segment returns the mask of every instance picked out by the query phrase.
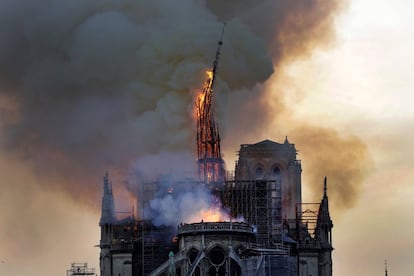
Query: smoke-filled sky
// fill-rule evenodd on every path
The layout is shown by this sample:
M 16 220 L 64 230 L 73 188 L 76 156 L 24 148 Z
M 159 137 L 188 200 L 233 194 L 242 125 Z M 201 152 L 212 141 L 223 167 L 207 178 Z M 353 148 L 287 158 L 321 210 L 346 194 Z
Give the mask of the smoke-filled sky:
M 383 260 L 388 259 L 390 275 L 408 275 L 413 271 L 414 243 L 410 230 L 414 225 L 411 199 L 414 194 L 412 168 L 414 164 L 412 147 L 414 114 L 411 104 L 412 100 L 414 59 L 412 53 L 414 24 L 407 1 L 363 0 L 336 1 L 322 0 L 203 1 L 199 0 L 92 0 L 88 1 L 40 0 L 26 1 L 0 0 L 0 171 L 2 175 L 0 198 L 0 275 L 51 275 L 64 273 L 72 261 L 86 261 L 98 269 L 99 213 L 102 176 L 107 168 L 114 179 L 114 190 L 125 202 L 118 206 L 129 207 L 128 193 L 138 181 L 130 175 L 156 175 L 160 171 L 147 172 L 148 160 L 167 170 L 175 170 L 173 164 L 161 162 L 165 156 L 191 156 L 195 149 L 192 113 L 194 96 L 205 78 L 204 71 L 211 66 L 223 21 L 227 22 L 216 90 L 216 109 L 223 140 L 224 157 L 231 171 L 235 153 L 241 143 L 253 143 L 266 138 L 282 142 L 286 136 L 295 144 L 303 163 L 304 200 L 320 200 L 323 176 L 328 176 L 330 202 L 334 219 L 334 275 L 377 275 L 383 272 Z

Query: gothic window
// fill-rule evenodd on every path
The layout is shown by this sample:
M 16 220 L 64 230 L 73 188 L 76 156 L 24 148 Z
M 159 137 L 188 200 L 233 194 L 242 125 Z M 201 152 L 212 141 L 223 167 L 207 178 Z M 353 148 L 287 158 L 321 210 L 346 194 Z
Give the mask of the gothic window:
M 189 251 L 188 256 L 191 264 L 195 261 L 199 253 L 199 251 L 197 249 L 193 248 Z
M 263 165 L 259 164 L 257 165 L 256 166 L 254 172 L 255 179 L 263 179 L 264 175 L 265 174 Z
M 225 260 L 225 254 L 224 250 L 220 247 L 216 246 L 210 250 L 209 255 L 210 262 L 214 265 L 219 266 L 217 265 L 222 265 Z
M 281 180 L 281 172 L 279 168 L 280 167 L 274 166 L 272 170 L 272 179 L 279 180 Z

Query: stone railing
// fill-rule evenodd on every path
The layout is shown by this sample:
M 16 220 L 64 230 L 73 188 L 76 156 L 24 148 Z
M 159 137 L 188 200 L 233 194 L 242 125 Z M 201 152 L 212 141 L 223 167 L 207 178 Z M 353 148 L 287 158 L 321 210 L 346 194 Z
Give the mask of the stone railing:
M 249 224 L 241 222 L 201 222 L 199 223 L 185 224 L 179 225 L 178 230 L 178 235 L 183 234 L 199 232 L 221 232 L 219 231 L 230 232 L 249 233 L 254 234 L 253 228 Z

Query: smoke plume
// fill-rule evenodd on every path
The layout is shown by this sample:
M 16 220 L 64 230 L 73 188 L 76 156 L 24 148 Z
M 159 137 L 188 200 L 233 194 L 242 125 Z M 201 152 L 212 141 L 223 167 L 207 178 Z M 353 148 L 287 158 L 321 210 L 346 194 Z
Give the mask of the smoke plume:
M 134 190 L 138 180 L 149 179 L 163 171 L 176 171 L 194 160 L 195 146 L 193 114 L 195 92 L 204 84 L 205 72 L 212 64 L 223 21 L 227 22 L 215 90 L 216 116 L 222 134 L 222 148 L 230 159 L 241 143 L 255 143 L 260 139 L 288 136 L 296 144 L 304 163 L 304 185 L 313 185 L 317 196 L 321 190 L 323 176 L 328 175 L 330 202 L 340 208 L 351 207 L 358 197 L 366 168 L 367 152 L 364 143 L 357 138 L 339 135 L 336 130 L 291 119 L 294 108 L 286 103 L 283 83 L 273 81 L 293 60 L 311 54 L 315 48 L 329 45 L 334 39 L 333 23 L 344 2 L 340 0 L 243 0 L 231 1 L 209 0 L 31 0 L 0 0 L 0 134 L 2 174 L 0 237 L 3 242 L 0 253 L 8 262 L 1 267 L 6 275 L 38 275 L 61 273 L 62 267 L 80 257 L 78 252 L 87 252 L 95 261 L 98 253 L 90 242 L 100 235 L 92 230 L 96 222 L 80 210 L 87 205 L 97 209 L 101 195 L 101 177 L 108 168 L 114 184 L 114 195 L 120 194 L 120 184 Z M 158 202 L 153 202 L 153 211 L 162 211 L 162 196 Z M 62 236 L 66 229 L 75 234 Z M 131 208 L 127 201 L 120 209 Z M 53 265 L 46 266 L 38 265 L 47 262 Z
M 228 20 L 235 17 L 240 19 L 264 40 L 275 64 L 276 68 L 286 62 L 295 59 L 299 56 L 310 54 L 316 48 L 331 43 L 334 38 L 333 24 L 335 17 L 346 5 L 347 1 L 311 0 L 297 0 L 293 1 L 275 0 L 260 0 L 252 2 L 247 0 L 231 1 L 209 0 L 207 2 L 209 7 L 218 15 L 221 20 Z
M 327 175 L 328 183 L 328 195 L 331 199 L 330 204 L 334 206 L 337 211 L 342 211 L 354 206 L 362 189 L 363 182 L 371 165 L 367 147 L 360 139 L 354 136 L 341 136 L 336 130 L 313 126 L 303 125 L 289 132 L 290 137 L 299 145 L 300 151 L 300 156 L 303 160 L 304 182 L 311 187 L 311 197 L 317 202 L 320 198 L 323 192 L 323 178 Z
M 333 23 L 336 15 L 346 5 L 346 1 L 327 1 L 323 0 L 307 1 L 240 1 L 224 1 L 213 0 L 208 2 L 209 7 L 223 20 L 236 16 L 264 40 L 274 63 L 275 73 L 271 79 L 263 85 L 257 85 L 252 89 L 247 90 L 243 89 L 229 96 L 229 109 L 237 112 L 226 114 L 223 119 L 226 123 L 223 147 L 233 149 L 225 151 L 228 155 L 238 149 L 239 144 L 256 142 L 260 139 L 266 139 L 271 134 L 275 134 L 279 139 L 283 139 L 288 134 L 290 142 L 295 143 L 299 153 L 298 157 L 303 160 L 303 185 L 310 188 L 311 199 L 317 202 L 322 194 L 323 176 L 327 175 L 329 182 L 329 195 L 332 199 L 331 204 L 338 212 L 354 206 L 359 197 L 366 174 L 371 167 L 371 161 L 366 144 L 358 137 L 347 134 L 341 134 L 336 130 L 320 123 L 309 123 L 306 118 L 295 118 L 295 107 L 287 103 L 287 93 L 292 93 L 292 86 L 287 79 L 286 69 L 290 62 L 308 56 L 316 47 L 325 47 L 331 45 L 334 41 Z M 303 95 L 299 94 L 295 97 L 298 102 Z M 309 95 L 312 91 L 300 91 Z
M 268 124 L 293 111 L 283 104 L 283 88 L 268 92 L 268 86 L 263 84 L 275 70 L 277 75 L 292 60 L 312 52 L 313 48 L 325 45 L 333 39 L 333 19 L 342 7 L 342 1 L 321 0 L 235 1 L 158 0 L 152 1 L 130 0 L 94 0 L 86 1 L 36 0 L 26 4 L 21 1 L 1 0 L 0 51 L 0 107 L 3 149 L 8 154 L 31 161 L 45 185 L 73 194 L 84 194 L 79 200 L 86 202 L 99 194 L 100 185 L 89 185 L 108 168 L 115 172 L 115 183 L 125 171 L 142 157 L 195 151 L 192 113 L 195 91 L 200 88 L 205 78 L 204 71 L 211 66 L 223 21 L 227 21 L 216 89 L 216 112 L 224 138 L 223 145 L 232 148 L 268 133 Z M 326 151 L 335 151 L 341 143 L 349 143 L 363 149 L 362 142 L 355 138 L 348 141 L 332 134 L 330 142 L 324 145 Z M 357 172 L 365 154 L 360 154 L 360 163 L 331 163 L 327 168 L 336 171 Z M 339 190 L 357 194 L 359 190 L 344 179 Z M 312 147 L 310 139 L 303 141 L 299 134 L 295 139 L 299 149 Z M 273 93 L 280 103 L 276 109 L 271 109 L 266 100 Z M 313 171 L 324 173 L 313 157 L 306 157 Z M 329 132 L 333 130 L 307 126 L 308 133 Z M 297 128 L 302 129 L 299 122 Z
M 139 156 L 158 153 L 163 150 L 177 152 L 193 147 L 192 111 L 195 89 L 200 87 L 205 78 L 204 71 L 211 66 L 222 23 L 202 2 L 188 0 L 176 1 L 94 0 L 90 1 L 36 0 L 28 5 L 13 1 L 1 1 L 1 17 L 4 22 L 0 30 L 2 40 L 0 48 L 0 77 L 1 109 L 5 148 L 19 157 L 32 160 L 35 168 L 42 175 L 48 174 L 52 165 L 52 174 L 61 175 L 72 184 L 60 188 L 74 192 L 81 190 L 86 177 L 100 174 L 108 167 L 116 169 L 126 167 Z M 242 87 L 251 87 L 257 82 L 264 81 L 272 72 L 272 62 L 261 39 L 240 22 L 234 21 L 228 24 L 223 50 L 227 53 L 221 64 L 223 71 L 232 71 L 232 78 L 219 82 L 220 93 L 227 94 Z
M 147 211 L 148 218 L 152 218 L 152 222 L 156 225 L 164 225 L 175 226 L 181 223 L 193 223 L 203 221 L 228 221 L 231 217 L 228 211 L 227 213 L 220 205 L 214 206 L 213 201 L 217 201 L 217 199 L 213 198 L 209 190 L 197 187 L 190 191 L 174 191 L 174 194 L 167 194 L 156 198 L 150 201 L 150 205 Z

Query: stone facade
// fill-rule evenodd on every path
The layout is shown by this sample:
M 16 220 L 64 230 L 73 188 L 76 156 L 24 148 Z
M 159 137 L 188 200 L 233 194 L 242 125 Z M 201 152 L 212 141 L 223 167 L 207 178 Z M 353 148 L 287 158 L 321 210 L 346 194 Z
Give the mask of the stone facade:
M 282 192 L 282 217 L 286 218 L 295 218 L 295 213 L 296 203 L 302 202 L 301 197 L 301 162 L 296 157 L 297 152 L 295 148 L 294 144 L 290 144 L 286 138 L 285 142 L 281 144 L 269 140 L 265 140 L 255 144 L 245 144 L 241 145 L 239 153 L 239 158 L 236 165 L 235 172 L 235 180 L 280 180 L 282 184 L 281 190 Z
M 133 217 L 121 221 L 114 218 L 112 189 L 107 174 L 104 178 L 104 195 L 102 201 L 100 256 L 101 276 L 159 275 L 235 275 L 332 276 L 332 231 L 333 225 L 329 212 L 326 178 L 324 185 L 322 200 L 317 204 L 302 204 L 301 193 L 301 163 L 296 157 L 297 153 L 294 145 L 286 139 L 283 144 L 267 140 L 254 144 L 241 145 L 233 179 L 228 179 L 220 185 L 210 186 L 211 192 L 222 199 L 223 204 L 229 209 L 234 217 L 243 216 L 247 221 L 242 223 L 230 222 L 203 222 L 179 225 L 177 229 L 165 228 L 157 228 L 148 221 L 137 220 Z M 187 179 L 176 185 L 186 185 L 192 181 Z M 153 191 L 145 195 L 150 197 L 157 194 Z M 194 180 L 195 185 L 203 184 Z M 147 203 L 151 198 L 146 198 Z

